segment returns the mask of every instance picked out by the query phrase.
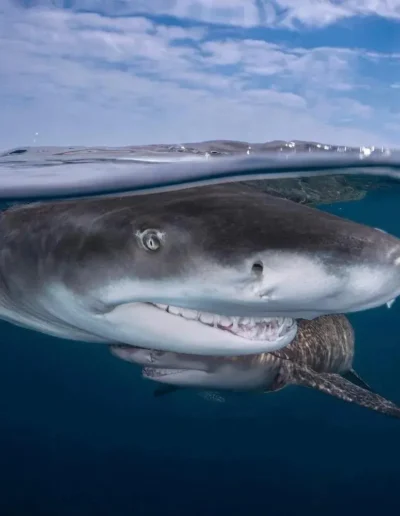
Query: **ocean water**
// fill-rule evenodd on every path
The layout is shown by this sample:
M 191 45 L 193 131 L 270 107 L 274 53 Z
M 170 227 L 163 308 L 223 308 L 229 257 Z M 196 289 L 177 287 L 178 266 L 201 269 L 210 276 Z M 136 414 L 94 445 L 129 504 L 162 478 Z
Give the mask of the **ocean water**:
M 0 462 L 1 466 L 0 515 L 59 516 L 198 515 L 253 514 L 325 516 L 398 511 L 398 484 L 400 477 L 400 421 L 304 388 L 289 387 L 279 392 L 262 396 L 227 395 L 224 402 L 210 401 L 189 390 L 158 398 L 153 397 L 154 383 L 141 379 L 138 369 L 111 356 L 105 346 L 57 339 L 0 322 Z M 374 390 L 400 404 L 400 333 L 398 327 L 400 304 L 398 300 L 389 311 L 386 307 L 350 315 L 356 334 L 355 368 Z M 400 237 L 400 191 L 394 187 L 371 191 L 362 200 L 320 205 L 321 209 L 382 229 Z

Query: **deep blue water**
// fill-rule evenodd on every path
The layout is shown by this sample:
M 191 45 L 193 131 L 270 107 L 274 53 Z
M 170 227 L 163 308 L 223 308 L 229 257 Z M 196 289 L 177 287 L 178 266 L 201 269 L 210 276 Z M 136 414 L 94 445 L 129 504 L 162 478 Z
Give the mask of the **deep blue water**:
M 102 345 L 68 342 L 0 323 L 2 341 L 0 347 L 0 515 L 110 516 L 141 515 L 236 515 L 249 514 L 327 516 L 379 512 L 398 513 L 398 487 L 400 476 L 400 422 L 307 389 L 293 387 L 266 396 L 228 396 L 225 403 L 212 403 L 189 391 L 155 399 L 152 395 L 154 384 L 141 380 L 136 368 L 112 357 Z M 381 308 L 349 316 L 356 329 L 356 369 L 376 391 L 394 401 L 400 402 L 400 361 L 400 299 L 391 309 Z M 339 204 L 323 209 L 386 230 L 400 237 L 400 206 L 398 194 L 385 191 L 371 195 L 364 201 Z

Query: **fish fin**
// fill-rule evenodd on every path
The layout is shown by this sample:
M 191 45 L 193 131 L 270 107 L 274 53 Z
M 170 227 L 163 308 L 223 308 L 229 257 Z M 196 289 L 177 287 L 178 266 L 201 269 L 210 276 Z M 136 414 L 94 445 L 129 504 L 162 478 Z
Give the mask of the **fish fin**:
M 388 400 L 375 393 L 365 389 L 352 383 L 338 374 L 328 373 L 317 373 L 310 369 L 302 367 L 293 367 L 290 372 L 291 374 L 291 383 L 315 389 L 348 402 L 356 404 L 383 414 L 398 418 L 400 418 L 400 407 Z
M 351 369 L 342 376 L 354 384 L 367 390 L 373 392 L 373 390 L 359 375 L 354 369 Z
M 181 389 L 179 388 L 181 387 L 170 385 L 159 385 L 161 386 L 157 386 L 153 392 L 153 396 L 155 397 L 159 397 L 167 395 L 175 392 Z

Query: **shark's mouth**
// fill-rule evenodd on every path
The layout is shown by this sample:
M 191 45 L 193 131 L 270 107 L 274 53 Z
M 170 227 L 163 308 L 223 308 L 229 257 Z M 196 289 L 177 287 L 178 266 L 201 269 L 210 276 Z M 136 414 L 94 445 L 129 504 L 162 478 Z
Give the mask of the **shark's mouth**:
M 185 369 L 172 369 L 152 367 L 143 367 L 142 370 L 142 375 L 144 378 L 151 379 L 156 379 L 176 375 L 181 373 L 185 373 L 188 371 Z
M 275 317 L 271 318 L 235 317 L 220 316 L 215 314 L 177 307 L 169 305 L 154 303 L 153 306 L 170 314 L 190 321 L 194 321 L 210 327 L 229 332 L 234 335 L 248 340 L 271 341 L 276 341 L 296 329 L 296 322 L 293 318 Z

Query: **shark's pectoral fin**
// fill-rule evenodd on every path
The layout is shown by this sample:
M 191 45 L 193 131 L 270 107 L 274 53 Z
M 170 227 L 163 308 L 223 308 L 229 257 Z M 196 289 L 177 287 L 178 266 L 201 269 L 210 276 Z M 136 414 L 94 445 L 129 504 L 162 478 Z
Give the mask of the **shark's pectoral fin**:
M 308 387 L 313 388 L 348 402 L 356 404 L 393 417 L 400 418 L 400 408 L 393 403 L 377 394 L 356 385 L 339 375 L 330 373 L 317 373 L 309 369 L 301 367 L 292 367 L 290 373 L 291 379 L 291 383 Z
M 351 370 L 347 372 L 342 376 L 351 382 L 352 383 L 372 392 L 373 392 L 373 390 L 358 374 L 354 369 L 351 369 Z
M 153 392 L 153 396 L 155 397 L 159 397 L 167 395 L 175 392 L 181 389 L 181 387 L 172 385 L 159 385 L 161 386 L 157 386 Z

